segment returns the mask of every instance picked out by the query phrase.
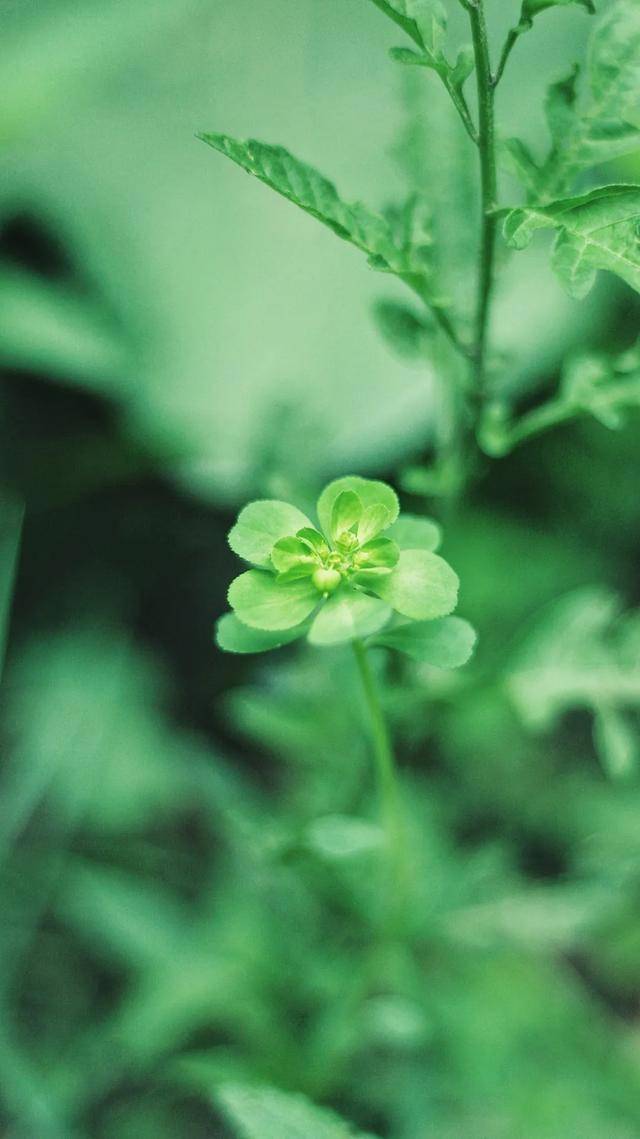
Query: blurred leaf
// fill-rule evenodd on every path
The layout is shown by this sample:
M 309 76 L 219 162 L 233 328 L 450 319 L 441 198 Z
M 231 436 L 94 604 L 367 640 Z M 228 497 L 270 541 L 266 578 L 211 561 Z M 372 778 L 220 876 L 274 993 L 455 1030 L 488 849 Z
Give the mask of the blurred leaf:
M 12 726 L 13 744 L 4 775 L 4 810 L 0 834 L 0 846 L 13 842 L 45 794 L 50 797 L 63 817 L 69 812 L 75 819 L 79 809 L 91 826 L 109 831 L 137 827 L 165 815 L 190 796 L 189 785 L 183 780 L 180 757 L 186 754 L 185 742 L 171 736 L 156 711 L 163 684 L 156 667 L 130 645 L 120 632 L 98 624 L 93 628 L 79 627 L 29 645 L 13 665 L 9 679 L 7 717 Z
M 508 690 L 524 723 L 533 730 L 550 729 L 559 717 L 570 709 L 583 708 L 592 712 L 597 718 L 596 742 L 607 768 L 618 773 L 627 772 L 632 765 L 634 748 L 630 744 L 631 727 L 625 718 L 631 710 L 640 709 L 640 623 L 636 613 L 621 617 L 618 599 L 604 589 L 582 589 L 561 599 L 551 606 L 527 640 L 510 668 L 507 683 Z
M 239 1139 L 374 1139 L 355 1130 L 348 1124 L 326 1109 L 317 1107 L 304 1097 L 283 1092 L 274 1088 L 237 1085 L 226 1085 L 217 1090 L 215 1097 L 236 1130 Z
M 550 153 L 539 168 L 519 139 L 507 144 L 517 172 L 534 198 L 548 200 L 566 192 L 581 171 L 613 160 L 640 148 L 640 123 L 637 94 L 640 77 L 640 13 L 634 0 L 617 0 L 603 14 L 594 27 L 590 40 L 587 61 L 587 89 L 584 100 L 580 98 L 579 67 L 574 67 L 568 75 L 550 86 L 546 102 L 546 114 L 552 141 Z
M 328 860 L 338 860 L 356 858 L 379 850 L 385 841 L 384 831 L 378 825 L 361 818 L 339 815 L 327 815 L 314 820 L 307 829 L 306 840 L 310 849 Z
M 119 335 L 111 328 L 104 312 L 96 301 L 62 286 L 58 281 L 52 283 L 21 270 L 4 268 L 0 272 L 0 305 L 3 313 L 0 328 L 0 361 L 7 367 L 48 373 L 67 382 L 71 380 L 85 384 L 89 381 L 98 389 L 109 393 L 119 386 L 124 371 L 130 364 L 129 355 Z
M 308 625 L 287 630 L 272 632 L 252 628 L 241 623 L 234 613 L 228 613 L 219 619 L 216 626 L 216 642 L 221 649 L 227 652 L 242 654 L 251 654 L 265 652 L 285 645 L 304 635 L 307 630 Z
M 420 359 L 424 353 L 425 346 L 432 331 L 431 327 L 409 307 L 398 302 L 381 300 L 375 303 L 373 310 L 374 317 L 383 336 L 388 343 L 401 357 L 409 359 Z
M 401 625 L 378 634 L 373 643 L 405 653 L 415 660 L 426 663 L 438 668 L 448 669 L 461 667 L 471 658 L 476 639 L 476 633 L 469 623 L 458 617 L 445 617 L 438 620 Z
M 604 767 L 612 778 L 625 778 L 636 773 L 640 756 L 640 747 L 638 737 L 638 725 L 632 723 L 618 710 L 603 703 L 596 708 L 594 724 L 594 742 Z
M 7 639 L 14 583 L 19 553 L 21 531 L 24 509 L 17 501 L 4 497 L 0 497 L 0 680 L 2 676 Z
M 372 597 L 352 589 L 343 588 L 331 596 L 323 605 L 313 622 L 309 635 L 310 644 L 327 646 L 340 644 L 367 636 L 378 631 L 388 620 L 391 615 L 391 608 L 376 597 Z

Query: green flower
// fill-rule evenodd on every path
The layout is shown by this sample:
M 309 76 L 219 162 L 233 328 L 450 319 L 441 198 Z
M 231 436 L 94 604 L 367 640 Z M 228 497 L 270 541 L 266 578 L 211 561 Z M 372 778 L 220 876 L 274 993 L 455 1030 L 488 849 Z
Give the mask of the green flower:
M 317 502 L 318 526 L 294 506 L 275 500 L 255 501 L 244 508 L 229 535 L 231 549 L 254 567 L 233 580 L 228 594 L 232 611 L 218 622 L 218 646 L 232 652 L 258 652 L 281 646 L 305 635 L 313 645 L 332 645 L 373 636 L 389 647 L 402 649 L 418 659 L 432 659 L 435 645 L 441 658 L 443 636 L 452 661 L 440 665 L 452 668 L 470 655 L 474 637 L 466 623 L 446 616 L 455 608 L 459 582 L 454 570 L 434 552 L 440 541 L 439 527 L 429 519 L 400 514 L 396 492 L 380 481 L 350 476 L 330 482 Z

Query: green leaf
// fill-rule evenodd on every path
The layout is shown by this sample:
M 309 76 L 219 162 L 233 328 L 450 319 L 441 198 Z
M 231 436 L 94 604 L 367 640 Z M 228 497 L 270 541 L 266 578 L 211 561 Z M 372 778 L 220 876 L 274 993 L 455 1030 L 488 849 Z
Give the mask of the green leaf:
M 368 479 L 358 476 L 345 476 L 330 483 L 323 491 L 318 499 L 317 510 L 320 525 L 325 534 L 330 535 L 331 531 L 331 519 L 334 502 L 343 491 L 352 491 L 357 494 L 364 508 L 379 506 L 385 507 L 388 512 L 388 525 L 395 521 L 399 512 L 399 503 L 394 490 L 382 481 Z
M 420 549 L 434 551 L 441 545 L 442 534 L 440 526 L 433 520 L 420 516 L 403 513 L 388 531 L 387 537 L 391 539 L 402 549 Z
M 351 490 L 344 490 L 338 495 L 333 504 L 331 515 L 331 537 L 335 538 L 338 534 L 349 530 L 359 522 L 363 512 L 363 505 L 357 494 Z
M 419 0 L 371 0 L 372 3 L 407 34 L 419 47 L 424 48 L 423 34 L 416 16 L 419 16 L 420 9 L 427 6 Z
M 346 587 L 344 587 L 326 601 L 313 621 L 308 639 L 312 644 L 325 646 L 343 643 L 359 638 L 368 636 L 382 628 L 391 616 L 391 608 L 379 599 Z
M 381 504 L 374 503 L 366 507 L 358 524 L 357 535 L 358 540 L 361 545 L 367 544 L 377 535 L 382 531 L 388 528 L 391 522 L 391 514 L 389 508 Z
M 578 197 L 561 199 L 544 205 L 521 207 L 508 212 L 505 221 L 505 238 L 514 248 L 521 249 L 528 245 L 535 231 L 541 228 L 555 228 L 558 232 L 552 258 L 553 267 L 570 294 L 578 298 L 585 297 L 594 284 L 597 271 L 604 270 L 614 273 L 640 292 L 640 242 L 638 236 L 640 221 L 640 186 L 622 184 L 604 187 Z
M 372 590 L 401 614 L 419 621 L 447 616 L 456 607 L 459 584 L 459 579 L 449 564 L 437 555 L 423 550 L 403 550 L 400 555 L 398 565 L 386 576 L 372 583 Z
M 369 855 L 383 847 L 385 839 L 384 832 L 380 826 L 362 818 L 342 815 L 327 815 L 314 820 L 308 827 L 306 833 L 307 844 L 313 852 L 330 861 L 340 861 Z
M 467 663 L 473 652 L 477 637 L 474 629 L 468 622 L 460 618 L 451 616 L 435 620 L 401 625 L 383 632 L 375 637 L 374 644 L 401 651 L 416 660 L 443 669 L 451 669 L 460 667 Z
M 471 134 L 474 130 L 462 91 L 466 81 L 474 70 L 475 62 L 475 54 L 471 45 L 465 46 L 461 49 L 453 66 L 449 61 L 445 53 L 445 47 L 447 35 L 447 13 L 440 0 L 420 0 L 411 6 L 417 16 L 414 22 L 419 38 L 412 37 L 421 51 L 404 48 L 392 49 L 391 56 L 395 61 L 405 65 L 422 67 L 436 72 L 444 84 Z
M 595 13 L 595 6 L 592 0 L 523 0 L 521 15 L 521 20 L 531 22 L 536 16 L 545 11 L 555 7 L 563 7 L 575 4 L 581 5 L 585 9 L 591 14 Z
M 241 622 L 253 628 L 276 631 L 290 629 L 305 620 L 320 602 L 320 595 L 310 580 L 306 578 L 288 582 L 279 582 L 272 573 L 260 570 L 251 570 L 236 578 L 231 584 L 228 596 L 229 603 Z
M 392 568 L 398 563 L 400 551 L 397 544 L 386 537 L 379 537 L 371 540 L 362 546 L 358 553 L 357 563 L 361 568 L 376 567 Z
M 605 134 L 609 131 L 619 129 L 621 120 L 635 121 L 636 127 L 640 127 L 640 107 L 638 93 L 640 86 L 640 8 L 636 0 L 619 0 L 606 10 L 598 21 L 590 42 L 588 62 L 592 104 L 590 115 L 595 121 L 598 131 Z
M 586 92 L 580 100 L 578 87 L 579 67 L 574 67 L 566 77 L 551 85 L 546 100 L 546 116 L 552 140 L 552 147 L 544 163 L 538 167 L 520 141 L 513 140 L 508 144 L 511 161 L 528 190 L 539 200 L 550 200 L 567 192 L 578 174 L 587 168 L 609 162 L 640 148 L 640 110 L 637 92 L 640 84 L 640 7 L 635 0 L 618 0 L 598 19 L 590 39 L 587 60 Z
M 308 576 L 319 562 L 311 551 L 308 544 L 298 537 L 286 537 L 279 540 L 274 546 L 271 553 L 271 562 L 280 575 L 297 571 L 299 577 Z
M 0 499 L 0 678 L 3 669 L 15 575 L 19 552 L 23 515 L 23 506 L 16 501 L 11 499 Z
M 307 1098 L 300 1095 L 282 1092 L 274 1088 L 241 1084 L 227 1084 L 218 1089 L 215 1097 L 228 1119 L 235 1129 L 238 1139 L 375 1139 L 357 1131 L 332 1112 L 314 1105 Z
M 596 717 L 595 740 L 606 770 L 619 774 L 626 773 L 634 761 L 634 748 L 630 746 L 627 716 L 640 708 L 640 626 L 638 611 L 621 616 L 619 600 L 604 588 L 584 588 L 558 600 L 544 612 L 520 649 L 508 672 L 507 690 L 524 725 L 535 732 L 551 729 L 562 715 L 573 709 L 587 709 Z
M 405 359 L 418 359 L 423 356 L 426 344 L 433 330 L 433 325 L 428 323 L 410 307 L 395 301 L 379 300 L 374 305 L 373 314 L 381 334 L 392 349 Z
M 216 642 L 219 648 L 227 652 L 239 654 L 259 653 L 275 649 L 292 642 L 306 633 L 308 626 L 304 623 L 291 629 L 272 632 L 248 627 L 241 622 L 234 613 L 228 613 L 219 619 L 216 626 Z
M 594 743 L 604 768 L 612 778 L 627 778 L 636 772 L 640 755 L 637 730 L 628 718 L 612 707 L 604 705 L 596 709 L 594 724 Z
M 305 515 L 294 506 L 277 500 L 257 500 L 244 507 L 229 534 L 228 541 L 232 551 L 245 560 L 255 565 L 265 567 L 270 565 L 270 556 L 275 543 L 283 537 L 294 535 L 300 529 L 311 525 Z
M 243 141 L 219 134 L 199 134 L 202 140 L 327 226 L 340 237 L 354 245 L 372 259 L 376 266 L 401 276 L 422 277 L 425 269 L 424 260 L 409 247 L 401 248 L 395 244 L 389 224 L 384 218 L 361 203 L 348 204 L 341 199 L 334 185 L 316 170 L 292 156 L 285 148 L 261 143 L 254 140 Z
M 631 406 L 640 406 L 640 352 L 637 348 L 613 360 L 596 354 L 582 354 L 568 360 L 563 371 L 559 398 L 571 409 L 588 412 L 609 429 L 619 429 L 625 422 L 624 410 Z

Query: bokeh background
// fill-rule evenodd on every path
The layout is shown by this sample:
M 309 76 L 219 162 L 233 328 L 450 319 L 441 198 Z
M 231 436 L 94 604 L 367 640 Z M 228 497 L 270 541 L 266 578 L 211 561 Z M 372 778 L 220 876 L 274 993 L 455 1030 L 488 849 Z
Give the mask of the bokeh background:
M 394 29 L 363 0 L 4 0 L 0 8 L 0 604 L 6 660 L 1 692 L 0 939 L 0 1126 L 7 1139 L 194 1139 L 237 1135 L 215 1092 L 226 1083 L 271 1085 L 331 1106 L 361 1128 L 394 1139 L 633 1139 L 640 1133 L 640 789 L 635 772 L 640 684 L 638 414 L 615 433 L 587 420 L 552 432 L 500 461 L 480 463 L 477 480 L 447 527 L 445 552 L 464 582 L 460 610 L 481 632 L 476 661 L 455 678 L 414 666 L 387 675 L 386 696 L 413 813 L 415 859 L 421 870 L 413 944 L 372 952 L 372 850 L 365 829 L 345 845 L 316 823 L 329 814 L 374 816 L 366 735 L 348 653 L 283 650 L 269 659 L 222 657 L 211 634 L 236 565 L 224 538 L 236 510 L 251 496 L 284 496 L 306 505 L 325 479 L 348 471 L 378 475 L 415 490 L 405 471 L 420 464 L 435 431 L 436 370 L 393 354 L 371 316 L 375 301 L 396 293 L 350 249 L 195 140 L 200 129 L 282 143 L 335 179 L 346 195 L 381 207 L 403 184 L 393 148 L 420 99 L 426 127 L 425 189 L 444 214 L 451 251 L 469 265 L 468 155 L 435 80 L 409 86 L 386 54 Z M 564 357 L 577 347 L 622 351 L 637 337 L 639 305 L 632 293 L 608 278 L 583 305 L 567 299 L 551 275 L 543 243 L 503 266 L 494 329 L 505 390 L 527 408 L 553 390 Z M 582 54 L 589 24 L 582 12 L 568 8 L 547 17 L 519 48 L 499 101 L 502 131 L 542 144 L 544 88 Z M 514 19 L 518 4 L 495 0 L 489 11 L 497 38 Z M 438 502 L 405 493 L 408 507 L 438 513 Z M 630 158 L 613 175 L 640 179 L 640 159 Z

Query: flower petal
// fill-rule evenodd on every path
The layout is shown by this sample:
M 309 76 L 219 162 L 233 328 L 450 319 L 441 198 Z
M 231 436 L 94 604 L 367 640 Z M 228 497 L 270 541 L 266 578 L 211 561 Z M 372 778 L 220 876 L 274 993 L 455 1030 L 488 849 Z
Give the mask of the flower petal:
M 221 649 L 227 652 L 241 654 L 258 653 L 275 649 L 292 642 L 303 635 L 307 630 L 308 624 L 304 622 L 291 629 L 273 632 L 251 628 L 243 624 L 234 613 L 227 613 L 220 618 L 216 627 L 216 642 Z
M 381 632 L 375 639 L 374 643 L 403 652 L 415 660 L 443 669 L 450 669 L 463 666 L 471 657 L 477 637 L 474 629 L 466 620 L 453 616 L 429 621 L 407 623 Z
M 321 528 L 325 534 L 330 535 L 331 531 L 331 517 L 334 502 L 343 491 L 352 491 L 357 494 L 364 508 L 373 505 L 382 505 L 388 509 L 390 514 L 389 525 L 397 518 L 399 510 L 399 503 L 394 490 L 389 486 L 381 481 L 368 479 L 357 476 L 347 476 L 333 481 L 324 489 L 319 498 L 317 506 L 318 517 Z
M 229 603 L 241 622 L 253 628 L 268 630 L 288 630 L 306 619 L 317 606 L 320 600 L 318 592 L 309 578 L 279 583 L 273 574 L 260 570 L 251 570 L 235 578 L 229 590 Z
M 456 607 L 459 584 L 458 577 L 450 566 L 439 556 L 425 550 L 402 550 L 397 565 L 388 575 L 373 579 L 370 588 L 397 611 L 415 620 L 430 620 L 448 615 Z
M 317 645 L 332 645 L 346 642 L 378 632 L 391 616 L 391 608 L 377 598 L 344 587 L 331 597 L 321 608 L 313 621 L 308 637 L 311 643 Z
M 259 500 L 250 503 L 241 511 L 237 521 L 228 536 L 229 545 L 236 554 L 252 564 L 263 567 L 268 565 L 272 548 L 280 538 L 294 534 L 303 527 L 311 525 L 306 516 L 293 505 L 276 500 Z
M 439 525 L 434 521 L 425 517 L 403 513 L 392 526 L 386 536 L 393 540 L 402 549 L 421 549 L 431 551 L 435 551 L 441 543 L 442 534 Z

